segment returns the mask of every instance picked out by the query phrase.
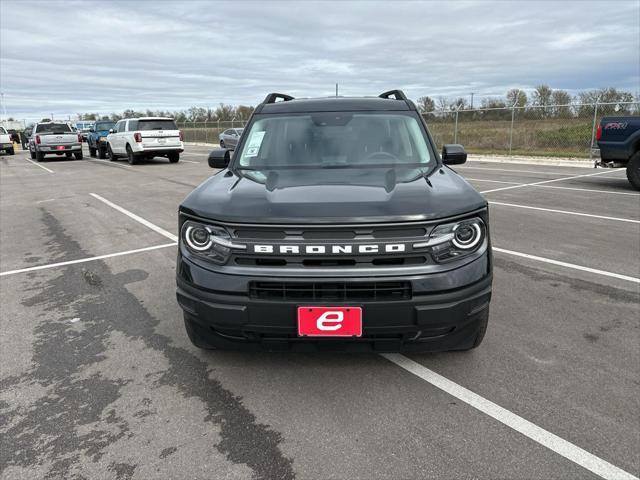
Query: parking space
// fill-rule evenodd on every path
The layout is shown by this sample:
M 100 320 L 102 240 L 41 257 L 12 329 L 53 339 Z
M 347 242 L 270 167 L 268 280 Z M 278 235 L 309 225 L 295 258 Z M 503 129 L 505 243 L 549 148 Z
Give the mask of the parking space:
M 0 465 L 6 466 L 2 478 L 113 478 L 212 478 L 300 478 L 610 478 L 635 478 L 640 470 L 637 445 L 640 438 L 640 195 L 629 187 L 623 171 L 475 162 L 455 168 L 489 200 L 495 264 L 494 295 L 488 333 L 482 347 L 471 352 L 404 356 L 203 352 L 189 344 L 175 297 L 175 264 L 178 204 L 193 188 L 212 175 L 207 163 L 208 146 L 188 146 L 178 165 L 159 158 L 139 165 L 91 159 L 32 163 L 24 152 L 0 159 L 0 291 L 2 346 L 0 350 Z

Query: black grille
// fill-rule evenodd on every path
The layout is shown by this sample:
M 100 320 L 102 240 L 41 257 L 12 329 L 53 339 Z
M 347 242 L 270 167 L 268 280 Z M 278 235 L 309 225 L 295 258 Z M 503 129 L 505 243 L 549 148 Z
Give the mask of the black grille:
M 392 282 L 251 282 L 249 288 L 249 296 L 254 299 L 304 301 L 378 301 L 405 300 L 411 298 L 411 283 L 402 281 Z

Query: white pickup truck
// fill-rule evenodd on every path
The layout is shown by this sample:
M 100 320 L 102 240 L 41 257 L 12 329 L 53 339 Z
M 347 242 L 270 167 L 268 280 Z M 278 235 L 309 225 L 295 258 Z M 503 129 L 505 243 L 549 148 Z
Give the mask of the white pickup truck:
M 3 126 L 0 126 L 0 149 L 9 155 L 14 155 L 15 151 L 14 152 L 14 147 L 11 138 L 11 136 Z
M 36 124 L 29 141 L 29 147 L 31 158 L 40 161 L 44 159 L 45 155 L 55 155 L 60 156 L 64 155 L 68 158 L 74 157 L 79 160 L 83 158 L 81 134 L 75 132 L 69 124 L 61 122 L 47 122 Z

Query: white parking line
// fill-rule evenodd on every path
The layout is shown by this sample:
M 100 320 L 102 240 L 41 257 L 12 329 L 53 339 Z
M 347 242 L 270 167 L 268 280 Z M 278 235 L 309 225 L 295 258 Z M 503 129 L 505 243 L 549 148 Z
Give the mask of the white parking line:
M 196 164 L 198 164 L 202 162 L 191 161 L 183 159 L 179 160 L 182 162 Z
M 553 209 L 538 207 L 507 203 L 493 201 L 489 201 L 489 204 L 509 207 L 527 209 L 557 213 L 570 215 L 587 217 L 615 221 L 626 222 L 631 223 L 640 224 L 640 221 L 631 219 L 617 217 L 613 217 L 591 214 Z
M 128 216 L 134 220 L 144 225 L 162 235 L 170 239 L 175 242 L 177 242 L 179 237 L 158 226 L 129 211 L 94 193 L 90 193 L 91 196 L 101 201 L 107 205 Z
M 463 177 L 467 180 L 472 181 L 484 182 L 493 183 L 505 184 L 518 185 L 522 185 L 523 183 L 522 182 L 502 181 L 494 180 L 482 179 L 467 177 Z
M 103 160 L 92 158 L 88 158 L 87 160 L 94 162 L 100 163 L 104 163 L 109 165 L 121 168 L 134 168 L 130 165 L 125 165 L 117 163 L 114 162 L 116 161 L 107 160 Z
M 475 170 L 496 171 L 506 172 L 523 173 L 537 174 L 552 175 L 560 175 L 566 173 L 564 172 L 538 171 L 511 169 L 480 167 L 468 165 L 460 165 L 455 168 L 460 170 L 469 169 Z
M 75 264 L 88 262 L 103 259 L 138 253 L 174 246 L 178 244 L 174 242 L 172 243 L 164 244 L 132 250 L 125 251 L 109 254 L 91 257 L 68 261 L 42 265 L 20 269 L 3 272 L 0 272 L 0 277 L 21 273 L 29 272 L 51 268 Z
M 562 181 L 567 180 L 578 178 L 588 177 L 607 174 L 614 173 L 611 171 L 603 171 L 605 172 L 600 172 L 588 174 L 576 175 L 577 176 L 564 177 L 548 180 L 537 182 L 520 184 L 483 191 L 479 192 L 482 194 L 490 193 L 494 192 L 526 187 L 529 186 L 533 186 Z
M 592 268 L 560 261 L 547 258 L 509 250 L 497 247 L 493 247 L 493 251 L 506 254 L 520 257 L 564 267 L 566 268 L 578 270 L 623 280 L 635 283 L 640 284 L 640 278 L 624 275 L 602 270 Z
M 596 189 L 590 189 L 571 187 L 558 186 L 548 185 L 534 185 L 534 187 L 538 188 L 559 189 L 589 192 L 607 194 L 612 194 L 634 196 L 640 196 L 640 193 L 624 192 L 612 191 Z
M 567 441 L 483 397 L 410 359 L 400 354 L 381 354 L 384 358 L 443 391 L 531 439 L 543 446 L 607 480 L 639 480 L 635 476 Z
M 50 173 L 55 173 L 55 172 L 44 166 L 30 159 L 26 158 L 24 159 L 26 160 L 34 165 L 43 169 Z

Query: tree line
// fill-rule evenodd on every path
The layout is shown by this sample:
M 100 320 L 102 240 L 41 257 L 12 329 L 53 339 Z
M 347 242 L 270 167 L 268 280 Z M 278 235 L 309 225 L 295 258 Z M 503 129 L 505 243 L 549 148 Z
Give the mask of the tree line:
M 523 110 L 531 117 L 569 118 L 593 115 L 593 103 L 609 103 L 614 105 L 601 105 L 598 110 L 603 114 L 640 114 L 640 107 L 624 103 L 635 101 L 634 95 L 630 92 L 611 87 L 580 92 L 574 96 L 562 89 L 554 89 L 545 84 L 537 86 L 529 93 L 521 89 L 511 89 L 502 96 L 483 97 L 478 104 L 473 105 L 473 109 L 483 109 L 482 118 L 510 118 L 510 110 L 513 106 Z M 178 123 L 191 122 L 216 122 L 247 121 L 254 109 L 253 106 L 240 105 L 236 106 L 221 103 L 215 108 L 193 106 L 185 110 L 172 111 L 166 110 L 152 110 L 140 111 L 128 109 L 121 113 L 113 113 L 106 115 L 95 113 L 77 113 L 77 121 L 103 120 L 119 120 L 123 118 L 134 118 L 146 116 L 173 117 Z M 416 103 L 422 113 L 435 119 L 439 116 L 434 113 L 471 110 L 470 98 L 464 97 L 449 98 L 442 96 L 435 98 L 424 96 L 418 99 Z M 486 109 L 497 109 L 492 112 Z
M 593 103 L 613 104 L 599 106 L 599 111 L 603 114 L 618 114 L 622 115 L 631 113 L 640 114 L 639 104 L 631 105 L 625 102 L 636 102 L 633 93 L 611 87 L 580 92 L 575 96 L 564 90 L 552 88 L 545 84 L 536 86 L 528 95 L 525 90 L 515 88 L 510 90 L 503 96 L 482 97 L 479 105 L 474 105 L 473 110 L 490 109 L 505 109 L 501 111 L 483 111 L 483 117 L 491 117 L 500 118 L 511 115 L 510 108 L 515 107 L 526 112 L 526 107 L 531 107 L 529 114 L 541 117 L 571 117 L 593 115 L 594 111 Z M 460 97 L 454 98 L 440 97 L 434 98 L 425 95 L 417 100 L 417 106 L 423 114 L 434 116 L 432 112 L 447 112 L 467 110 L 471 110 L 470 98 Z
M 174 118 L 176 122 L 180 123 L 187 122 L 216 122 L 247 121 L 255 107 L 242 105 L 234 106 L 221 103 L 216 108 L 206 108 L 193 106 L 188 109 L 175 111 L 163 110 L 152 110 L 140 111 L 128 109 L 121 113 L 112 113 L 109 115 L 103 115 L 96 113 L 78 113 L 76 116 L 78 121 L 105 120 L 117 121 L 123 118 L 156 117 L 169 117 Z

